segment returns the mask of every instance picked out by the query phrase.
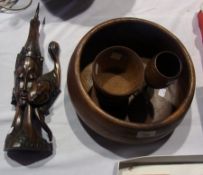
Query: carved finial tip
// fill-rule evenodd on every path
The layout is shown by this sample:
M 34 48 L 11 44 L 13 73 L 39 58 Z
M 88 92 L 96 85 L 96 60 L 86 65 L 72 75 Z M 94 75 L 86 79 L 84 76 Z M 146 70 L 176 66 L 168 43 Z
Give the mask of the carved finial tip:
M 35 18 L 38 18 L 39 14 L 40 3 L 38 3 L 37 8 L 35 14 Z

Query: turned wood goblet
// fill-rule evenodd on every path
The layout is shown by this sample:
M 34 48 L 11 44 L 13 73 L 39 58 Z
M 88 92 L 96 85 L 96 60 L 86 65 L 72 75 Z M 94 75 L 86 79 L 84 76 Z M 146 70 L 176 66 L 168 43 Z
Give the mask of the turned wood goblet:
M 94 87 L 100 103 L 107 112 L 113 111 L 113 115 L 115 115 L 115 111 L 119 111 L 118 112 L 119 119 L 125 117 L 125 112 L 127 109 L 128 102 L 128 98 L 131 94 L 135 93 L 141 89 L 143 85 L 144 79 L 144 67 L 142 62 L 139 56 L 132 50 L 126 47 L 122 46 L 114 46 L 107 48 L 100 52 L 96 57 L 93 63 L 93 68 L 92 75 Z

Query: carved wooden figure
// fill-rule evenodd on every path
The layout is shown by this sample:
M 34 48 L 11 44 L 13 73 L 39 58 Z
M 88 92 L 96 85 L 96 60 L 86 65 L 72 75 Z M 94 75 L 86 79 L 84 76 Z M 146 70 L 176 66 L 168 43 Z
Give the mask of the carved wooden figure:
M 5 143 L 5 151 L 21 150 L 24 151 L 52 151 L 52 133 L 51 131 L 45 122 L 45 116 L 49 114 L 49 109 L 53 103 L 60 92 L 60 80 L 61 72 L 60 74 L 59 53 L 59 46 L 56 42 L 52 41 L 49 45 L 49 53 L 54 63 L 54 67 L 53 70 L 45 74 L 42 74 L 43 70 L 43 57 L 41 56 L 39 44 L 39 30 L 40 22 L 38 18 L 39 10 L 39 5 L 38 5 L 34 18 L 31 20 L 29 33 L 27 41 L 25 45 L 17 56 L 15 68 L 15 85 L 13 89 L 12 100 L 12 104 L 15 105 L 16 111 L 14 119 L 12 125 L 11 132 L 7 135 Z

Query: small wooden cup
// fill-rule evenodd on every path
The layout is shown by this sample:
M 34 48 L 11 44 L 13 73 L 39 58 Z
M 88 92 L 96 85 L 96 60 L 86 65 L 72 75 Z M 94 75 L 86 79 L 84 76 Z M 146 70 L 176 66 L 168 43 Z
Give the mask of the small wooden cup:
M 148 63 L 148 64 L 145 71 L 145 77 L 147 84 L 153 88 L 159 89 L 162 88 L 166 87 L 175 81 L 180 76 L 182 69 L 182 64 L 179 57 L 174 53 L 170 51 L 164 51 L 159 53 Z
M 139 56 L 132 50 L 126 47 L 122 46 L 113 46 L 104 50 L 97 55 L 93 63 L 93 69 L 92 73 L 93 83 L 96 90 L 107 98 L 112 99 L 112 101 L 124 98 L 128 98 L 129 96 L 142 88 L 144 81 L 144 67 L 142 62 Z
M 132 50 L 126 47 L 122 46 L 113 46 L 103 50 L 97 55 L 93 63 L 93 68 L 92 75 L 94 87 L 99 100 L 100 105 L 102 106 L 104 110 L 118 118 L 124 119 L 127 113 L 128 97 L 132 94 L 138 91 L 142 88 L 144 81 L 144 67 L 142 62 L 139 56 Z M 115 114 L 118 113 L 118 115 Z

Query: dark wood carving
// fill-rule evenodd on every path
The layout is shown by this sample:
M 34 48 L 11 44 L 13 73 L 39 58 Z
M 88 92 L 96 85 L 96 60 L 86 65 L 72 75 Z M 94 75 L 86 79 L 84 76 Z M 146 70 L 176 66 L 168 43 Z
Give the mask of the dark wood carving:
M 59 45 L 55 41 L 50 42 L 48 50 L 54 64 L 53 70 L 45 74 L 42 74 L 43 70 L 43 58 L 41 55 L 39 44 L 39 30 L 40 22 L 38 18 L 39 10 L 39 4 L 34 17 L 30 22 L 30 28 L 28 38 L 25 45 L 17 56 L 14 75 L 15 75 L 15 84 L 13 90 L 12 99 L 12 103 L 15 107 L 16 111 L 12 125 L 11 132 L 7 135 L 5 143 L 5 151 L 17 150 L 28 151 L 52 151 L 52 133 L 51 131 L 45 122 L 45 116 L 49 114 L 49 109 L 57 97 L 60 92 L 60 80 L 61 72 L 60 74 L 59 53 Z

